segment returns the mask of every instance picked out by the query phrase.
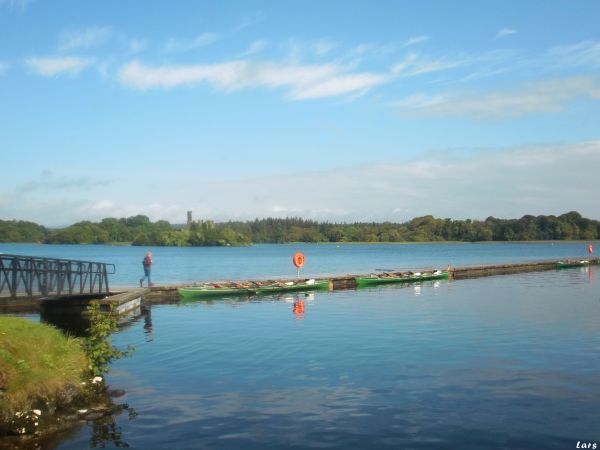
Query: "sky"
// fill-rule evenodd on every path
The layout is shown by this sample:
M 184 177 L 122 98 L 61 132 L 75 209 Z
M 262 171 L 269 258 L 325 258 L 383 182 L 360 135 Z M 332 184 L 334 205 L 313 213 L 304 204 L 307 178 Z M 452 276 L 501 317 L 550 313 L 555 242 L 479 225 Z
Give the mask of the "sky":
M 219 221 L 292 216 L 331 222 L 382 221 L 403 222 L 422 215 L 456 219 L 517 218 L 527 214 L 561 214 L 574 210 L 589 218 L 600 220 L 600 1 L 384 1 L 138 1 L 0 0 L 0 220 L 29 220 L 48 226 L 63 226 L 79 221 L 144 214 L 155 220 L 184 223 L 189 209 L 195 218 Z

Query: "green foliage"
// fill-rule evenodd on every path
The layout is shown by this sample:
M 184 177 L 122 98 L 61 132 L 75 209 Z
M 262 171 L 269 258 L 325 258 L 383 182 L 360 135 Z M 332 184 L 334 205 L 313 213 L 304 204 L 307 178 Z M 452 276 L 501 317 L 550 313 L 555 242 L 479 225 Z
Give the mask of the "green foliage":
M 22 221 L 17 221 L 13 220 L 9 221 L 0 220 L 0 242 L 43 242 L 47 234 L 46 228 L 32 222 Z
M 56 230 L 49 233 L 44 243 L 55 244 L 104 244 L 110 242 L 110 238 L 108 233 L 101 225 L 87 221 L 77 223 L 66 228 Z
M 482 241 L 572 240 L 594 240 L 600 238 L 600 222 L 584 218 L 575 211 L 559 216 L 524 216 L 520 219 L 497 219 L 489 216 L 485 221 L 440 219 L 429 215 L 415 218 L 405 223 L 356 223 L 346 224 L 318 223 L 314 221 L 297 218 L 276 219 L 270 218 L 245 222 L 229 222 L 227 226 L 250 234 L 252 242 L 261 243 L 305 242 L 412 242 L 457 241 L 473 242 Z
M 118 330 L 118 325 L 115 317 L 113 305 L 110 305 L 109 313 L 103 313 L 100 309 L 99 303 L 94 301 L 90 303 L 87 309 L 90 321 L 89 336 L 85 339 L 83 347 L 89 362 L 89 368 L 94 376 L 101 376 L 110 371 L 109 366 L 112 361 L 131 355 L 134 349 L 130 346 L 124 351 L 112 346 L 110 335 Z
M 211 221 L 195 222 L 184 228 L 174 227 L 166 221 L 151 222 L 148 217 L 141 215 L 124 218 L 106 218 L 98 223 L 83 221 L 65 228 L 49 232 L 44 228 L 30 222 L 0 221 L 0 242 L 37 242 L 44 239 L 46 243 L 94 244 L 118 242 L 128 242 L 140 246 L 236 246 L 254 243 L 317 242 L 412 242 L 457 241 L 473 242 L 482 241 L 579 240 L 594 240 L 600 238 L 600 222 L 582 217 L 579 213 L 573 211 L 559 216 L 538 216 L 526 215 L 519 219 L 499 219 L 489 216 L 485 221 L 440 219 L 429 215 L 418 217 L 404 223 L 338 223 L 318 222 L 295 217 L 282 219 L 270 218 L 244 222 L 215 223 Z

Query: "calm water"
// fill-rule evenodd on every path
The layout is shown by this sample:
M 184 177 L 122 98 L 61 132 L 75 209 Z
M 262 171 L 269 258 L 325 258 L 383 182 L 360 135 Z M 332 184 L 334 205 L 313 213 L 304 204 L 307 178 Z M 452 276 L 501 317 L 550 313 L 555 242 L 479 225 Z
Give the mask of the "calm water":
M 478 244 L 385 244 L 378 245 L 348 244 L 311 244 L 257 245 L 246 247 L 165 248 L 86 245 L 0 244 L 0 253 L 97 261 L 115 264 L 117 273 L 110 276 L 110 286 L 134 286 L 142 275 L 142 260 L 147 250 L 154 252 L 153 280 L 155 284 L 225 279 L 250 279 L 295 276 L 296 270 L 291 261 L 293 253 L 301 250 L 307 258 L 302 274 L 306 276 L 333 275 L 370 272 L 379 269 L 401 269 L 444 268 L 449 264 L 457 266 L 578 257 L 587 257 L 587 243 L 522 243 L 512 244 L 484 243 Z
M 108 420 L 86 424 L 48 443 L 47 448 L 71 449 L 124 446 L 145 449 L 292 449 L 315 448 L 348 449 L 456 449 L 575 448 L 577 442 L 600 442 L 600 268 L 595 267 L 426 284 L 284 297 L 270 297 L 154 306 L 113 337 L 117 346 L 136 345 L 133 357 L 116 362 L 107 382 L 128 393 L 119 400 L 130 407 Z M 155 283 L 227 278 L 252 278 L 295 275 L 290 256 L 297 250 L 306 253 L 305 275 L 356 273 L 380 269 L 436 267 L 561 258 L 586 256 L 587 245 L 582 243 L 552 244 L 297 245 L 259 245 L 247 248 L 155 248 Z M 112 285 L 132 285 L 140 275 L 140 263 L 146 248 L 99 246 L 50 246 L 23 244 L 0 244 L 0 252 L 103 261 L 117 264 Z
M 316 448 L 345 449 L 463 449 L 574 449 L 578 440 L 600 442 L 600 271 L 589 270 L 572 269 L 402 287 L 398 286 L 287 297 L 272 297 L 154 306 L 147 314 L 115 335 L 116 345 L 134 344 L 137 349 L 133 357 L 116 362 L 108 379 L 109 383 L 128 392 L 121 400 L 132 409 L 114 417 L 113 422 L 84 425 L 58 444 L 60 450 L 128 444 L 131 448 L 152 449 L 293 449 Z

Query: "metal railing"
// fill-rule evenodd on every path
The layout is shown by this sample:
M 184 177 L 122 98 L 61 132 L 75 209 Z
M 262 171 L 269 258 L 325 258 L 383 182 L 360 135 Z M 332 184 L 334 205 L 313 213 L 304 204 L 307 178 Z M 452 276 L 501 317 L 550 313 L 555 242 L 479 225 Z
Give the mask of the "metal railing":
M 16 298 L 20 296 L 35 297 L 77 295 L 86 294 L 109 293 L 108 275 L 116 273 L 114 264 L 95 262 L 16 255 L 0 254 L 0 297 Z M 111 268 L 110 273 L 106 268 Z

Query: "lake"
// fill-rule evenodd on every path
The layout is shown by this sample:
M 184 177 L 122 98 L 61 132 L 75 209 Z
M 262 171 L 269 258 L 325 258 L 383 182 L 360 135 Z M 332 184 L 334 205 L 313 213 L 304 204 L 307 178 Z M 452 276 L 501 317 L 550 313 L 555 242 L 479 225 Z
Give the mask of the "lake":
M 142 260 L 147 250 L 153 251 L 152 281 L 156 284 L 228 279 L 253 279 L 296 276 L 297 272 L 292 263 L 292 255 L 298 250 L 306 255 L 305 265 L 300 274 L 307 277 L 367 273 L 381 269 L 391 270 L 401 269 L 446 268 L 449 263 L 455 267 L 468 265 L 516 262 L 579 257 L 587 257 L 587 243 L 575 242 L 555 243 L 485 243 L 370 244 L 263 244 L 246 247 L 144 247 L 93 245 L 0 244 L 0 253 L 106 262 L 116 265 L 116 273 L 109 276 L 110 286 L 135 286 L 142 275 Z
M 254 298 L 153 306 L 144 316 L 118 333 L 113 342 L 122 347 L 131 343 L 137 347 L 133 357 L 116 362 L 107 382 L 128 392 L 121 400 L 131 408 L 103 424 L 85 424 L 57 445 L 60 450 L 115 444 L 147 449 L 213 448 L 218 449 L 397 449 L 401 448 L 434 449 L 575 448 L 576 441 L 600 441 L 600 301 L 595 266 L 589 270 L 573 269 L 466 280 L 294 296 Z
M 113 387 L 127 391 L 116 401 L 128 404 L 121 414 L 82 426 L 47 443 L 47 448 L 71 449 L 124 446 L 147 449 L 487 449 L 575 449 L 577 442 L 600 442 L 600 267 L 579 268 L 454 281 L 305 294 L 227 299 L 152 306 L 113 336 L 113 343 L 122 348 L 132 343 L 137 349 L 132 357 L 115 362 L 106 381 Z M 158 282 L 232 277 L 239 278 L 296 274 L 290 259 L 295 250 L 307 254 L 307 274 L 366 272 L 388 265 L 393 268 L 476 264 L 584 256 L 588 246 L 582 243 L 540 244 L 316 245 L 257 246 L 245 248 L 154 249 Z M 34 246 L 0 245 L 0 252 L 16 253 L 16 249 L 53 256 L 116 262 L 121 284 L 138 275 L 145 248 L 98 246 Z

